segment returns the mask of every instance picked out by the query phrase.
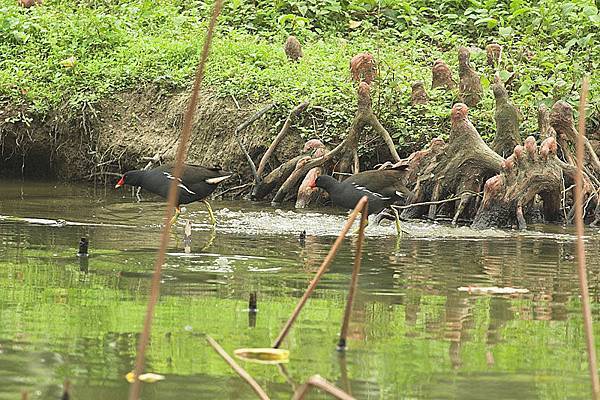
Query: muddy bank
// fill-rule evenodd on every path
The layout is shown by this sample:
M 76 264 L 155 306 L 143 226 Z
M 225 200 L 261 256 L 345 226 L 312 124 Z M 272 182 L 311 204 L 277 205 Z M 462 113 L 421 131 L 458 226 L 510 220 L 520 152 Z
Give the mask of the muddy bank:
M 173 157 L 181 130 L 189 92 L 184 90 L 168 91 L 157 86 L 149 86 L 139 90 L 123 92 L 94 105 L 85 104 L 75 112 L 65 106 L 42 116 L 30 116 L 24 108 L 0 101 L 0 175 L 4 176 L 33 178 L 54 177 L 67 180 L 114 180 L 114 174 L 130 169 L 144 167 L 148 158 L 159 154 L 167 161 Z M 260 108 L 262 104 L 236 103 L 233 98 L 219 98 L 209 89 L 204 89 L 196 115 L 196 119 L 187 162 L 211 165 L 217 164 L 238 173 L 238 180 L 232 180 L 231 184 L 250 181 L 252 175 L 240 151 L 234 136 L 235 127 Z M 276 132 L 278 120 L 285 117 L 287 111 L 275 109 L 244 132 L 242 141 L 253 158 L 258 159 L 265 151 Z M 275 165 L 298 154 L 304 142 L 295 130 L 276 151 L 272 159 Z

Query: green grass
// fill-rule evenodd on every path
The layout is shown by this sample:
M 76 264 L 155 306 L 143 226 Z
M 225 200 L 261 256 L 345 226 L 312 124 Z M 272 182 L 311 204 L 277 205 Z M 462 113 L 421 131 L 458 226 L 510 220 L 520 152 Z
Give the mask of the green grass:
M 456 72 L 456 49 L 460 44 L 482 49 L 493 40 L 506 47 L 501 76 L 518 73 L 511 97 L 525 115 L 523 135 L 536 134 L 536 108 L 542 101 L 550 105 L 560 98 L 576 104 L 581 79 L 584 73 L 592 73 L 591 103 L 589 109 L 591 128 L 599 125 L 600 87 L 600 17 L 593 1 L 540 0 L 534 5 L 518 0 L 504 4 L 488 1 L 463 2 L 444 0 L 433 9 L 426 1 L 349 1 L 327 0 L 314 7 L 311 1 L 258 1 L 255 8 L 245 1 L 229 1 L 221 18 L 205 81 L 220 96 L 255 102 L 276 101 L 279 105 L 273 119 L 282 117 L 292 105 L 306 99 L 317 106 L 303 122 L 303 134 L 329 140 L 338 138 L 345 133 L 355 110 L 355 89 L 349 78 L 348 61 L 357 52 L 370 51 L 376 55 L 381 71 L 373 96 L 376 113 L 406 152 L 416 149 L 431 137 L 447 134 L 449 110 L 456 95 L 432 92 L 433 102 L 423 113 L 409 107 L 410 84 L 416 80 L 430 81 L 430 66 L 436 58 L 444 58 Z M 13 0 L 0 0 L 0 97 L 28 110 L 30 114 L 44 115 L 66 103 L 68 111 L 77 111 L 85 103 L 94 103 L 116 92 L 141 86 L 153 82 L 169 89 L 188 87 L 196 65 L 210 6 L 199 1 L 93 0 L 74 2 L 63 0 L 47 0 L 43 6 L 24 10 Z M 493 100 L 490 89 L 486 91 L 484 102 L 470 114 L 483 135 L 493 136 Z M 304 44 L 304 57 L 299 64 L 287 63 L 281 46 L 289 33 L 295 33 Z M 474 51 L 472 62 L 483 75 L 484 88 L 488 88 L 493 72 L 485 63 L 485 52 Z M 70 57 L 75 57 L 77 63 L 72 68 L 62 65 Z

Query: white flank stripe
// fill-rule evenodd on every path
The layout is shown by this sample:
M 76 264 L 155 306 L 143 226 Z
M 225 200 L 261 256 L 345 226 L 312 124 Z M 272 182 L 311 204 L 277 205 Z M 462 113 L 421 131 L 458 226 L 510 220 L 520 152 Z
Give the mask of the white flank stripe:
M 179 183 L 178 186 L 190 194 L 191 194 L 195 195 L 196 193 L 192 191 L 188 188 L 182 183 Z M 167 172 L 163 172 L 164 175 L 169 179 L 173 180 L 176 178 Z M 181 178 L 177 180 L 180 182 L 182 182 Z
M 371 191 L 365 188 L 366 187 L 358 186 L 357 184 L 353 184 L 355 188 L 359 190 L 360 191 L 370 194 L 381 199 L 382 200 L 387 200 L 392 199 L 389 197 L 385 197 L 379 193 Z
M 178 188 L 179 187 L 183 189 L 189 193 L 189 194 L 193 194 L 195 195 L 196 193 L 187 188 L 183 183 L 179 183 L 181 184 L 178 184 Z

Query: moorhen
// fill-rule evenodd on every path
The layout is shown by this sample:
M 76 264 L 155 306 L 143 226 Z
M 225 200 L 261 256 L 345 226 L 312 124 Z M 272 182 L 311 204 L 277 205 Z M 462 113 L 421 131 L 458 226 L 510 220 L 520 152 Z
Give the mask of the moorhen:
M 190 203 L 196 201 L 203 201 L 207 207 L 212 224 L 215 225 L 216 221 L 209 203 L 205 199 L 217 188 L 218 184 L 230 177 L 232 173 L 223 170 L 219 167 L 204 167 L 196 165 L 185 164 L 183 170 L 182 176 L 178 185 L 179 189 L 179 193 L 175 215 L 173 221 L 176 220 L 180 212 L 180 205 Z M 134 170 L 126 172 L 118 182 L 114 188 L 118 188 L 126 184 L 134 186 L 139 186 L 148 191 L 159 195 L 165 198 L 168 197 L 168 193 L 171 181 L 175 178 L 171 175 L 173 165 L 164 165 L 148 170 Z
M 369 200 L 367 214 L 379 213 L 404 197 L 408 197 L 412 196 L 412 192 L 406 188 L 405 184 L 408 173 L 407 169 L 408 165 L 400 165 L 395 168 L 382 170 L 372 170 L 358 173 L 353 175 L 341 182 L 330 176 L 326 175 L 319 176 L 312 182 L 311 186 L 321 188 L 327 191 L 334 205 L 348 209 L 353 209 L 363 196 L 367 196 Z M 397 220 L 397 227 L 399 227 L 399 221 Z M 397 217 L 397 212 L 393 210 Z

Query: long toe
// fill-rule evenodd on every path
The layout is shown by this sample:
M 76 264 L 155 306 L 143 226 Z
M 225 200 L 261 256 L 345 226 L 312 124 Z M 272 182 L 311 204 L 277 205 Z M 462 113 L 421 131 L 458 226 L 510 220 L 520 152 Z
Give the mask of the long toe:
M 374 219 L 374 223 L 378 225 L 382 222 L 381 221 L 385 219 L 394 221 L 395 220 L 395 216 L 391 214 L 388 211 L 384 210 L 377 214 Z

